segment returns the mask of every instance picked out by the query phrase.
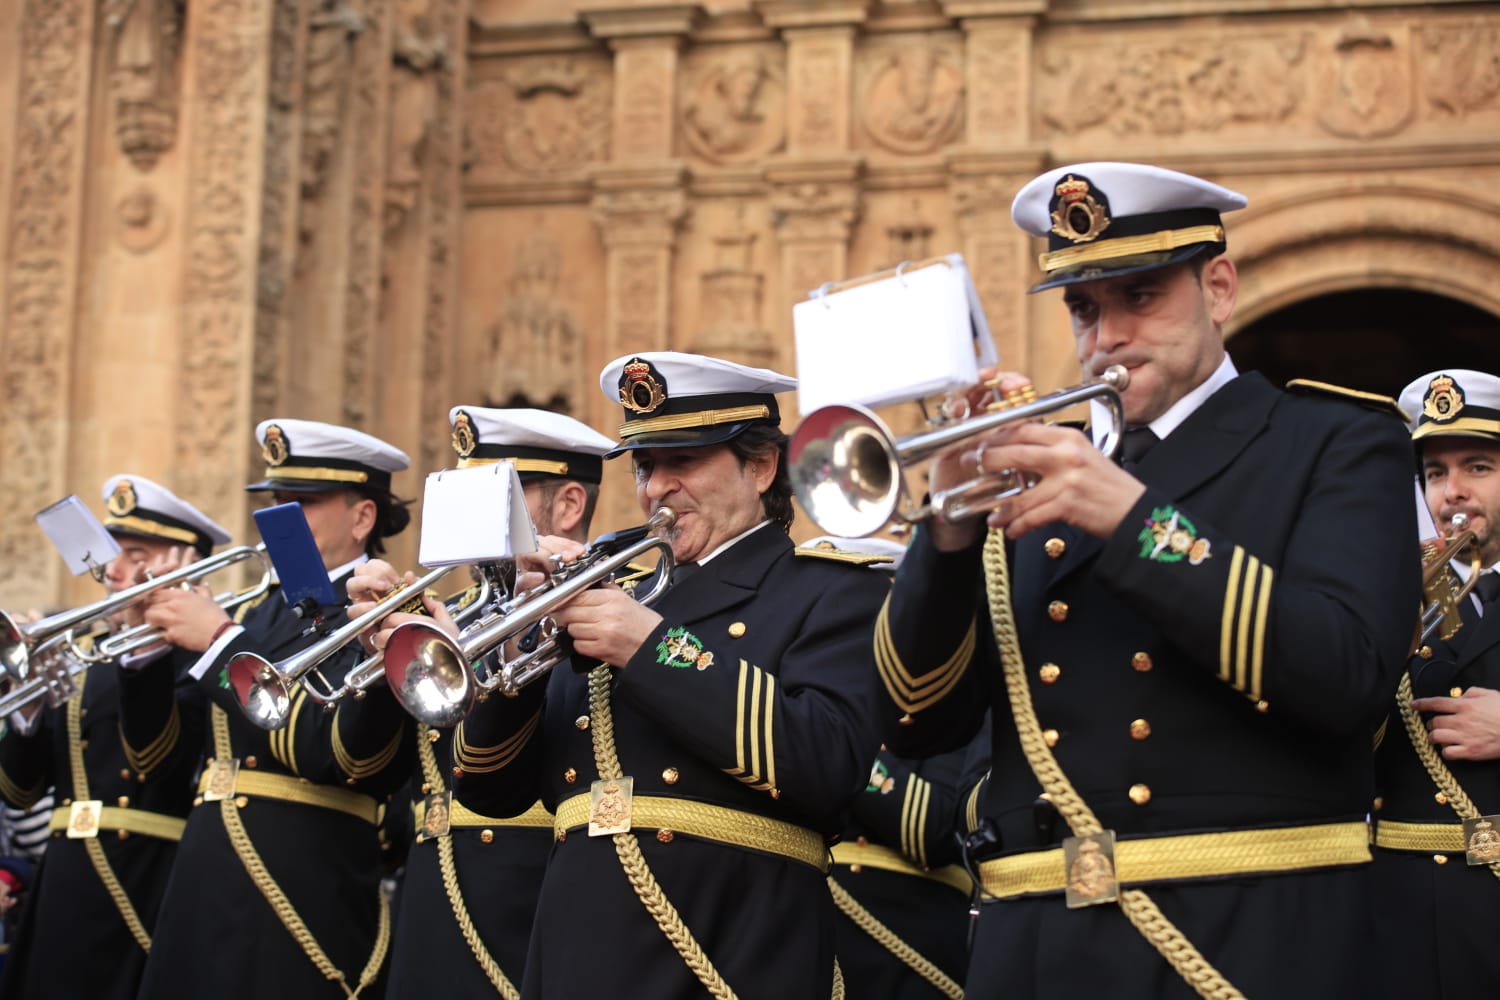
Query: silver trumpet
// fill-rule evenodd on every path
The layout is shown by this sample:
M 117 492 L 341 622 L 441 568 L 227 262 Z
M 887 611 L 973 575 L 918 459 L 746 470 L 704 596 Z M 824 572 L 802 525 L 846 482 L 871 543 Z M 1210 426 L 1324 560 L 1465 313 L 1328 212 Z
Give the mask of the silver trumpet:
M 656 548 L 661 557 L 649 589 L 633 594 L 643 605 L 651 606 L 666 590 L 673 564 L 670 541 L 659 536 L 676 522 L 675 512 L 662 506 L 645 525 L 597 538 L 577 561 L 560 565 L 541 585 L 487 609 L 475 625 L 455 639 L 433 623 L 411 622 L 396 627 L 385 645 L 385 674 L 394 695 L 416 719 L 436 728 L 448 728 L 465 719 L 477 701 L 496 690 L 511 697 L 570 655 L 568 647 L 551 616 L 580 593 L 610 580 L 629 563 Z M 470 665 L 499 650 L 500 663 L 481 676 Z M 514 659 L 505 659 L 504 647 L 514 640 L 523 648 Z
M 1100 377 L 1039 397 L 1029 393 L 990 404 L 989 412 L 973 419 L 898 438 L 878 416 L 863 406 L 838 404 L 822 407 L 807 416 L 794 433 L 788 445 L 789 472 L 794 492 L 812 520 L 830 534 L 849 537 L 869 536 L 895 518 L 910 523 L 936 516 L 955 521 L 995 508 L 1001 501 L 1037 484 L 1036 476 L 1015 470 L 978 477 L 932 494 L 929 504 L 913 507 L 905 486 L 905 471 L 918 462 L 960 442 L 980 437 L 1001 427 L 1038 418 L 1095 398 L 1106 406 L 1111 419 L 1096 447 L 1111 458 L 1118 448 L 1124 429 L 1124 412 L 1120 394 L 1130 382 L 1126 368 L 1117 365 L 1107 368 Z
M 227 610 L 261 595 L 270 585 L 270 569 L 263 545 L 234 547 L 80 607 L 26 624 L 0 610 L 0 680 L 8 681 L 11 688 L 0 697 L 0 715 L 42 700 L 55 707 L 76 693 L 76 676 L 88 667 L 164 641 L 160 630 L 145 624 L 124 630 L 91 649 L 77 640 L 76 633 L 83 626 L 147 600 L 155 591 L 174 586 L 191 586 L 211 574 L 250 558 L 260 559 L 264 570 L 259 585 L 238 593 L 221 594 L 215 601 Z
M 333 692 L 333 687 L 314 672 L 319 666 L 385 617 L 412 602 L 455 568 L 450 566 L 432 571 L 408 587 L 400 587 L 385 596 L 369 610 L 296 654 L 275 663 L 256 653 L 245 652 L 235 655 L 228 664 L 228 679 L 246 717 L 262 729 L 273 730 L 285 726 L 289 720 L 293 689 L 300 681 L 315 700 L 330 701 L 329 695 L 318 698 L 316 683 L 322 683 L 324 692 Z M 365 686 L 374 684 L 372 677 Z

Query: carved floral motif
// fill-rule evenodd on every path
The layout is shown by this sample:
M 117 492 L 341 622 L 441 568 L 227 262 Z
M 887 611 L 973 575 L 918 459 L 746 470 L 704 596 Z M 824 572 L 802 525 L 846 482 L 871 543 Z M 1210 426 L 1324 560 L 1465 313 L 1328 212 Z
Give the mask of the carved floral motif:
M 1183 37 L 1167 42 L 1073 44 L 1048 51 L 1042 56 L 1041 120 L 1052 131 L 1072 136 L 1103 129 L 1117 135 L 1181 135 L 1193 132 L 1215 132 L 1233 125 L 1273 125 L 1289 118 L 1306 97 L 1306 38 L 1295 33 L 1227 39 L 1221 36 Z
M 185 15 L 185 0 L 104 0 L 103 15 L 110 34 L 109 86 L 114 103 L 116 137 L 122 150 L 133 165 L 147 172 L 174 143 L 179 105 L 179 54 Z
M 1349 22 L 1336 39 L 1332 50 L 1320 64 L 1318 121 L 1333 134 L 1360 139 L 1392 134 L 1409 123 L 1413 109 L 1411 54 L 1404 29 L 1397 35 L 1372 28 L 1367 19 L 1359 17 Z
M 945 48 L 929 43 L 916 43 L 877 53 L 869 70 L 860 105 L 866 130 L 877 143 L 895 152 L 911 154 L 927 153 L 954 139 L 962 129 L 964 109 L 964 81 L 962 68 L 957 57 Z
M 586 384 L 582 358 L 583 332 L 570 309 L 560 297 L 562 258 L 558 246 L 544 230 L 535 231 L 520 247 L 508 279 L 501 315 L 488 332 L 488 347 L 492 364 L 486 391 L 490 405 L 510 407 L 536 407 L 563 412 L 577 412 L 575 396 L 579 386 Z
M 468 132 L 472 144 L 473 170 L 511 169 L 528 175 L 578 169 L 592 161 L 604 159 L 608 148 L 611 98 L 608 67 L 604 62 L 568 57 L 543 57 L 514 61 L 497 77 L 471 80 L 468 93 Z
M 1462 117 L 1483 110 L 1495 111 L 1500 104 L 1500 61 L 1495 56 L 1500 50 L 1500 25 L 1493 21 L 1475 21 L 1468 23 L 1421 28 L 1420 54 L 1424 91 L 1430 104 L 1446 114 Z
M 767 51 L 760 49 L 733 49 L 728 55 L 702 59 L 685 76 L 681 130 L 691 150 L 716 163 L 739 163 L 758 158 L 781 147 L 785 126 L 785 82 L 779 65 Z

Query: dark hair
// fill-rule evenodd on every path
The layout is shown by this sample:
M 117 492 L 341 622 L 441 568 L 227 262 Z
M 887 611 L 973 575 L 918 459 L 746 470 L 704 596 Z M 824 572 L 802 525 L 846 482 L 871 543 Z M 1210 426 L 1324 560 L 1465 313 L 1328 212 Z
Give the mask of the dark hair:
M 789 438 L 777 426 L 769 424 L 755 424 L 728 442 L 731 449 L 742 464 L 751 460 L 763 460 L 774 453 L 776 472 L 772 482 L 761 497 L 764 514 L 786 530 L 790 529 L 795 515 L 792 503 L 793 493 L 786 458 L 786 445 Z
M 590 526 L 597 506 L 600 490 L 599 484 L 549 476 L 541 485 L 540 492 L 542 503 L 549 506 L 558 492 L 568 483 L 575 483 L 583 489 L 586 497 L 585 505 L 580 522 L 580 527 L 585 538 L 589 537 Z
M 350 490 L 350 505 L 366 498 L 376 504 L 375 528 L 366 539 L 365 550 L 369 557 L 381 557 L 386 550 L 381 539 L 399 534 L 411 521 L 410 505 L 415 501 L 398 498 L 387 490 L 369 487 L 357 487 Z

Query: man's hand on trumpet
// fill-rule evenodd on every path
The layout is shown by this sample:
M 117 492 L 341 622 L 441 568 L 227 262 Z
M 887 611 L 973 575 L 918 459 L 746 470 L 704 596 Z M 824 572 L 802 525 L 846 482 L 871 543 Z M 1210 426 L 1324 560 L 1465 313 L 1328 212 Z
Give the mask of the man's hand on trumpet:
M 589 588 L 552 613 L 552 617 L 560 630 L 566 632 L 579 656 L 624 668 L 639 647 L 655 633 L 662 620 L 661 616 L 641 603 L 617 585 L 611 583 Z M 539 540 L 540 552 L 518 557 L 518 591 L 537 588 L 559 564 L 575 561 L 584 554 L 585 547 L 578 542 L 555 536 L 544 536 Z
M 368 612 L 396 587 L 410 586 L 418 581 L 417 575 L 409 570 L 403 575 L 397 573 L 393 566 L 383 560 L 372 559 L 358 566 L 345 587 L 351 603 L 347 612 L 348 618 L 353 620 Z M 436 624 L 452 637 L 458 637 L 460 630 L 449 614 L 444 603 L 426 594 L 422 594 L 422 603 L 428 615 L 394 612 L 379 621 L 377 626 L 360 634 L 360 642 L 367 652 L 373 653 L 384 649 L 392 631 L 398 626 L 409 622 L 422 621 Z
M 232 620 L 228 614 L 203 588 L 183 589 L 179 587 L 165 587 L 150 595 L 146 603 L 143 621 L 155 628 L 161 630 L 166 641 L 182 649 L 201 653 L 209 648 L 222 625 Z

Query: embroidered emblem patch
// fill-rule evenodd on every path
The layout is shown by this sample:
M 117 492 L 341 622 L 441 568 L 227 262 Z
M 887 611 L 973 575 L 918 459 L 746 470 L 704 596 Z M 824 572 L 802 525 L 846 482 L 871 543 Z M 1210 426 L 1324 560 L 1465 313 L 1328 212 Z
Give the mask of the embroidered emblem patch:
M 881 760 L 875 760 L 868 780 L 866 792 L 877 792 L 883 795 L 888 794 L 893 790 L 895 783 L 894 779 L 890 776 L 888 767 Z
M 1464 407 L 1465 397 L 1462 389 L 1451 376 L 1443 374 L 1434 378 L 1430 383 L 1423 404 L 1423 414 L 1432 421 L 1445 423 L 1456 419 Z
M 682 626 L 670 628 L 663 636 L 656 648 L 658 663 L 680 669 L 694 667 L 698 670 L 704 670 L 713 664 L 713 653 L 704 649 L 702 641 Z
M 1172 506 L 1155 508 L 1137 538 L 1142 544 L 1140 556 L 1154 561 L 1173 563 L 1187 559 L 1190 565 L 1198 565 L 1210 557 L 1210 540 L 1198 537 L 1196 527 Z

